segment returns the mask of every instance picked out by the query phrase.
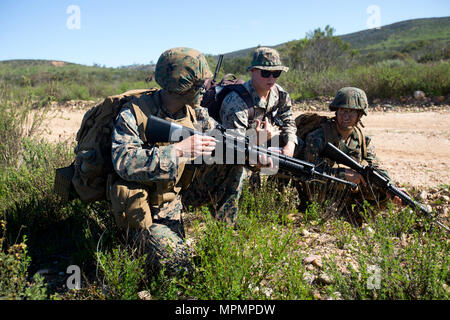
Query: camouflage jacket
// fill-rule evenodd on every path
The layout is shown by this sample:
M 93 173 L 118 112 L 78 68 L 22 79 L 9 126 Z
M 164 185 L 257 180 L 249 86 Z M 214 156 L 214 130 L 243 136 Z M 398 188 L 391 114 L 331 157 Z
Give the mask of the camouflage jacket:
M 344 168 L 340 168 L 339 165 L 332 161 L 321 157 L 321 153 L 325 147 L 326 142 L 323 126 L 307 134 L 305 141 L 305 146 L 301 152 L 301 158 L 307 161 L 323 167 L 325 171 L 338 177 L 344 179 L 345 175 Z M 341 136 L 336 129 L 332 131 L 337 135 L 335 141 L 339 141 L 337 147 L 342 151 L 354 159 L 359 163 L 364 164 L 371 165 L 376 168 L 379 168 L 379 161 L 375 153 L 375 149 L 371 142 L 371 138 L 365 134 L 366 154 L 365 158 L 362 152 L 358 132 L 355 128 L 345 142 L 343 141 Z M 334 119 L 330 124 L 330 126 L 336 126 Z M 387 171 L 381 170 L 384 174 L 388 175 Z
M 144 143 L 140 137 L 136 119 L 129 105 L 126 103 L 115 120 L 112 138 L 112 158 L 113 166 L 117 174 L 124 180 L 138 182 L 152 182 L 175 181 L 177 178 L 180 160 L 176 155 L 172 144 L 164 146 L 149 145 Z M 212 129 L 216 126 L 216 122 L 209 116 L 207 110 L 201 106 L 194 109 L 196 117 L 195 128 L 200 131 L 207 131 Z M 172 115 L 162 104 L 157 116 L 166 117 L 176 120 L 186 117 L 186 107 Z M 139 106 L 140 98 L 132 101 Z M 161 94 L 156 91 L 155 95 Z
M 175 181 L 177 177 L 178 162 L 173 145 L 161 146 L 157 146 L 145 145 L 139 135 L 136 118 L 128 105 L 125 105 L 120 112 L 115 121 L 112 137 L 112 158 L 113 166 L 117 174 L 123 179 L 128 181 L 143 182 L 171 181 Z M 173 116 L 161 105 L 161 111 L 174 119 L 185 116 L 185 112 L 183 108 Z
M 282 142 L 286 143 L 291 140 L 297 145 L 296 129 L 295 122 L 293 118 L 292 106 L 289 94 L 286 93 L 286 102 L 276 110 L 279 100 L 279 92 L 285 92 L 282 87 L 276 84 L 277 88 L 272 88 L 267 101 L 262 100 L 258 95 L 251 79 L 243 84 L 248 91 L 253 100 L 255 108 L 254 120 L 257 119 L 263 121 L 264 115 L 272 113 L 283 123 L 279 126 L 275 123 L 279 128 Z M 247 104 L 236 92 L 230 92 L 224 99 L 220 111 L 220 116 L 222 124 L 226 129 L 237 129 L 242 134 L 249 134 L 248 129 L 255 129 L 255 121 L 249 123 L 249 116 Z

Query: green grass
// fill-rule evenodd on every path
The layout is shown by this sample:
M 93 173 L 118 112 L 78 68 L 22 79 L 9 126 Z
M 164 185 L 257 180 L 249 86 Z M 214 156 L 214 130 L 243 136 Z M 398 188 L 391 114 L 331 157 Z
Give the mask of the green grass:
M 68 63 L 62 66 L 55 66 L 51 65 L 50 61 L 16 60 L 0 62 L 0 82 L 7 87 L 8 92 L 12 99 L 16 99 L 23 96 L 23 92 L 28 92 L 33 101 L 56 101 L 79 100 L 96 100 L 107 96 L 121 93 L 130 89 L 145 88 L 153 87 L 158 85 L 153 81 L 148 83 L 144 81 L 150 73 L 149 71 L 140 69 L 118 68 L 105 68 L 97 66 L 87 66 Z
M 341 70 L 333 69 L 326 72 L 313 74 L 301 73 L 294 70 L 280 77 L 279 83 L 288 91 L 293 98 L 312 98 L 324 95 L 334 96 L 339 89 L 345 86 L 351 86 L 362 88 L 366 93 L 369 99 L 382 98 L 392 98 L 404 96 L 411 96 L 415 90 L 421 90 L 425 92 L 427 96 L 434 96 L 445 95 L 450 92 L 450 63 L 446 61 L 425 64 L 421 64 L 411 60 L 404 61 L 398 60 L 388 60 L 367 66 L 355 66 L 345 70 Z
M 295 189 L 289 186 L 280 190 L 272 182 L 266 182 L 257 190 L 245 187 L 240 202 L 240 215 L 234 228 L 212 218 L 206 207 L 190 210 L 185 217 L 187 234 L 191 243 L 194 272 L 183 276 L 169 276 L 163 270 L 158 274 L 146 274 L 145 256 L 140 256 L 134 248 L 126 245 L 116 227 L 106 202 L 84 204 L 79 199 L 64 204 L 53 192 L 54 169 L 69 164 L 72 160 L 72 146 L 48 143 L 13 131 L 11 127 L 3 125 L 0 129 L 1 136 L 17 135 L 15 140 L 6 138 L 0 143 L 3 150 L 17 149 L 18 159 L 0 159 L 0 289 L 0 298 L 16 299 L 137 299 L 139 291 L 147 291 L 156 299 L 311 299 L 332 297 L 347 299 L 449 299 L 449 274 L 448 235 L 424 218 L 407 209 L 388 209 L 372 217 L 364 213 L 366 225 L 362 227 L 355 226 L 338 217 L 326 215 L 321 205 L 310 205 L 305 212 L 297 212 L 298 200 Z M 69 265 L 79 265 L 82 271 L 82 290 L 68 291 L 63 282 L 55 285 L 34 274 L 39 269 L 53 267 L 64 273 Z M 14 102 L 16 111 L 27 107 L 26 100 L 22 103 L 1 100 L 0 107 L 4 115 Z M 322 256 L 322 268 L 305 263 L 304 259 L 312 254 Z M 448 185 L 442 185 L 442 193 L 449 195 Z M 8 115 L 13 119 L 21 116 L 19 112 Z

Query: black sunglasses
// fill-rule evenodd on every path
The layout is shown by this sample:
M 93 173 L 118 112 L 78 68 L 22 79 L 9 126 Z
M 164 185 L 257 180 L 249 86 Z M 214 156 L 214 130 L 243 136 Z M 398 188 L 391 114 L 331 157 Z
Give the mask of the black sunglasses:
M 281 75 L 282 71 L 280 70 L 272 71 L 268 70 L 264 70 L 260 69 L 261 73 L 261 76 L 264 78 L 269 78 L 271 74 L 274 78 L 278 78 Z

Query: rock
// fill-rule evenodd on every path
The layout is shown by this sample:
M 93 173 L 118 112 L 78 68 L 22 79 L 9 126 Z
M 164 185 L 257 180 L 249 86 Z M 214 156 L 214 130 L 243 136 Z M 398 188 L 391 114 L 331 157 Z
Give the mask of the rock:
M 335 282 L 334 281 L 329 275 L 328 275 L 322 272 L 316 279 L 316 282 L 320 283 L 324 285 L 329 285 Z
M 297 219 L 297 215 L 293 213 L 289 214 L 286 216 L 289 221 L 296 221 Z
M 450 293 L 450 287 L 446 284 L 444 282 L 443 286 L 444 290 L 448 293 Z
M 413 94 L 415 99 L 418 100 L 422 100 L 426 97 L 424 92 L 419 90 L 418 90 L 413 93 L 415 94 Z
M 306 264 L 311 264 L 314 260 L 319 259 L 320 259 L 320 256 L 316 255 L 311 255 L 303 259 L 303 262 Z
M 316 255 L 312 255 L 305 258 L 304 258 L 303 262 L 306 264 L 311 264 L 316 267 L 320 269 L 323 267 L 322 263 L 322 259 L 320 256 Z
M 138 298 L 141 300 L 152 300 L 152 298 L 151 294 L 147 291 L 140 291 L 142 292 L 138 292 Z
M 37 271 L 36 274 L 40 274 L 41 276 L 48 275 L 53 273 L 55 272 L 49 269 L 41 269 Z
M 439 104 L 444 102 L 445 101 L 445 97 L 443 96 L 436 96 L 438 97 L 434 97 L 433 100 L 434 102 Z
M 342 295 L 341 293 L 336 291 L 337 292 L 333 292 L 327 300 L 342 300 Z
M 321 293 L 317 291 L 316 290 L 313 294 L 314 299 L 321 300 L 322 300 L 322 298 L 320 294 Z
M 323 265 L 322 264 L 321 258 L 317 259 L 316 259 L 312 261 L 312 265 L 313 265 L 318 268 L 321 269 L 322 269 Z
M 401 247 L 406 248 L 408 244 L 407 238 L 406 234 L 402 233 L 400 239 L 400 243 Z
M 424 190 L 419 194 L 419 198 L 422 200 L 427 200 L 428 195 L 426 191 Z
M 386 104 L 382 105 L 382 108 L 385 109 L 392 109 L 393 107 L 393 106 L 389 104 Z
M 443 197 L 442 195 L 442 199 L 446 202 L 449 202 L 450 200 L 450 198 L 448 196 L 444 195 Z
M 363 224 L 362 229 L 366 232 L 370 234 L 374 234 L 376 232 L 367 224 Z
M 306 283 L 311 284 L 313 283 L 316 278 L 314 275 L 309 272 L 305 272 L 304 274 L 303 272 L 303 278 Z
M 305 237 L 307 237 L 311 235 L 311 234 L 307 229 L 303 229 L 301 232 L 301 235 Z

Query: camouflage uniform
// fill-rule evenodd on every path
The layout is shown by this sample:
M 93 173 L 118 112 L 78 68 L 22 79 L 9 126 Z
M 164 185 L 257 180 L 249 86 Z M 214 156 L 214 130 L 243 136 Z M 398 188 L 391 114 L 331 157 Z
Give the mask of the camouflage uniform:
M 332 118 L 315 130 L 307 134 L 305 140 L 305 146 L 299 154 L 299 158 L 317 165 L 327 173 L 345 180 L 345 168 L 327 158 L 323 158 L 321 154 L 325 147 L 327 142 L 330 142 L 359 163 L 372 166 L 379 169 L 379 161 L 375 153 L 375 149 L 371 142 L 371 138 L 363 133 L 356 125 L 346 140 L 344 141 L 337 129 L 336 124 L 336 118 Z M 350 215 L 352 219 L 360 220 L 358 216 L 355 217 L 355 212 L 365 200 L 372 204 L 382 204 L 386 199 L 386 194 L 375 186 L 368 184 L 366 187 L 359 186 L 350 197 L 346 197 L 346 193 L 341 194 L 348 199 L 341 199 L 346 204 L 342 206 L 342 210 Z M 338 93 L 336 97 L 330 106 L 330 110 L 334 112 L 338 108 L 346 108 L 362 110 L 363 114 L 367 116 L 367 98 L 362 90 L 355 88 L 343 88 Z M 330 189 L 335 192 L 338 189 L 343 189 L 343 187 L 336 184 L 330 188 L 330 185 L 320 185 L 314 182 L 302 183 L 297 185 L 304 210 L 305 203 L 313 201 L 321 202 L 329 198 Z M 354 89 L 361 93 L 356 95 L 360 101 L 350 101 L 342 102 L 347 98 L 343 97 L 352 93 Z M 351 204 L 357 204 L 356 209 L 351 209 Z M 387 171 L 380 171 L 388 177 Z M 363 104 L 363 107 L 355 107 Z M 312 199 L 314 193 L 316 198 Z
M 249 110 L 247 105 L 237 92 L 232 91 L 224 99 L 219 113 L 223 127 L 227 129 L 236 129 L 239 133 L 248 135 L 251 141 L 256 141 L 255 131 L 256 125 L 256 120 L 263 121 L 266 116 L 271 124 L 279 128 L 280 135 L 272 138 L 271 145 L 277 147 L 283 147 L 288 141 L 292 141 L 298 147 L 295 123 L 293 118 L 292 105 L 289 95 L 282 87 L 277 84 L 271 88 L 267 101 L 262 100 L 257 93 L 251 79 L 243 84 L 249 93 L 254 105 L 254 115 L 253 119 L 249 119 Z M 251 66 L 249 66 L 247 70 L 255 68 L 266 70 L 279 70 L 287 72 L 288 68 L 281 65 L 281 61 L 277 51 L 270 48 L 257 48 L 254 53 Z M 247 170 L 246 175 L 250 177 L 250 182 L 252 186 L 260 184 L 260 177 L 258 172 L 251 173 Z
M 288 93 L 284 91 L 282 87 L 276 84 L 271 90 L 267 101 L 262 100 L 258 95 L 254 87 L 251 79 L 243 84 L 247 89 L 254 103 L 254 109 L 255 111 L 253 121 L 249 121 L 249 113 L 247 105 L 243 99 L 237 93 L 233 91 L 224 98 L 220 111 L 221 123 L 227 129 L 238 129 L 242 134 L 249 133 L 249 129 L 254 129 L 256 124 L 255 120 L 259 120 L 263 121 L 265 116 L 268 116 L 269 121 L 280 129 L 281 141 L 280 145 L 284 145 L 289 141 L 293 142 L 297 145 L 296 129 L 293 117 L 291 100 Z M 256 68 L 264 70 L 279 70 L 286 71 L 289 69 L 281 65 L 280 57 L 274 49 L 266 48 L 256 48 L 253 58 L 252 64 L 248 69 Z M 283 103 L 279 105 L 281 95 L 285 96 Z
M 109 197 L 111 201 L 113 213 L 119 226 L 130 229 L 134 241 L 141 245 L 148 255 L 150 265 L 159 268 L 163 266 L 172 273 L 191 269 L 188 250 L 184 242 L 184 226 L 182 221 L 183 197 L 190 196 L 182 193 L 191 184 L 197 194 L 205 195 L 216 191 L 213 187 L 216 178 L 222 183 L 221 188 L 231 192 L 223 192 L 220 197 L 216 197 L 221 205 L 220 215 L 230 221 L 234 221 L 237 210 L 235 197 L 239 195 L 242 188 L 243 179 L 227 179 L 224 169 L 218 170 L 206 165 L 200 166 L 198 171 L 200 175 L 210 180 L 203 185 L 198 176 L 193 180 L 195 166 L 186 164 L 186 159 L 181 159 L 176 156 L 173 144 L 158 144 L 154 145 L 144 142 L 139 130 L 136 116 L 132 108 L 145 106 L 150 98 L 157 107 L 155 115 L 174 122 L 183 121 L 204 129 L 215 125 L 202 109 L 194 110 L 196 116 L 189 121 L 192 109 L 188 104 L 174 114 L 170 113 L 161 102 L 160 90 L 151 95 L 138 98 L 124 105 L 115 122 L 112 138 L 112 156 L 113 166 L 118 177 L 109 183 Z M 187 48 L 174 48 L 163 53 L 158 61 L 155 73 L 156 80 L 165 91 L 185 97 L 190 104 L 197 105 L 201 96 L 201 87 L 205 78 L 211 76 L 206 60 L 198 51 Z M 198 115 L 199 122 L 195 121 Z
M 362 139 L 358 130 L 354 129 L 348 138 L 344 141 L 336 128 L 336 124 L 334 118 L 325 125 L 329 126 L 334 135 L 333 140 L 335 145 L 342 151 L 360 163 L 363 163 L 371 165 L 377 168 L 379 167 L 379 161 L 375 154 L 375 149 L 371 142 L 371 138 L 364 134 L 366 150 L 366 156 L 363 155 L 360 139 Z M 345 179 L 345 173 L 343 168 L 333 167 L 338 165 L 337 164 L 328 159 L 322 158 L 321 153 L 324 150 L 326 143 L 324 128 L 320 127 L 307 135 L 305 139 L 305 146 L 300 153 L 300 158 L 315 164 L 326 164 L 327 168 L 327 172 L 340 178 Z

